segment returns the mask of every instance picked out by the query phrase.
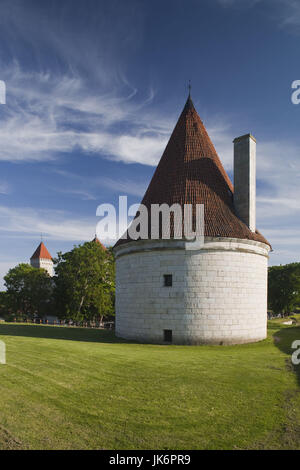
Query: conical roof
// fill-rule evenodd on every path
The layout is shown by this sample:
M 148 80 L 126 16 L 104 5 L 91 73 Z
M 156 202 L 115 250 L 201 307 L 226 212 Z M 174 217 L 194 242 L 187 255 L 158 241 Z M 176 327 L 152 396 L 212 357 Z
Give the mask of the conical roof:
M 150 213 L 151 204 L 160 204 L 165 203 L 170 206 L 175 203 L 179 203 L 183 209 L 184 204 L 192 204 L 195 213 L 196 204 L 204 204 L 205 236 L 210 237 L 223 237 L 247 239 L 268 243 L 257 230 L 254 234 L 243 221 L 236 215 L 233 203 L 233 186 L 223 166 L 211 140 L 189 96 L 146 192 L 142 201 Z M 132 240 L 128 239 L 119 239 L 115 246 Z M 172 220 L 171 222 L 171 238 L 172 236 Z M 151 222 L 149 218 L 149 227 Z
M 92 242 L 94 242 L 98 244 L 102 247 L 102 249 L 106 251 L 107 250 L 106 248 L 101 242 L 95 234 L 94 240 L 93 238 Z
M 52 258 L 49 252 L 43 242 L 41 242 L 35 251 L 30 259 L 48 259 L 52 260 Z

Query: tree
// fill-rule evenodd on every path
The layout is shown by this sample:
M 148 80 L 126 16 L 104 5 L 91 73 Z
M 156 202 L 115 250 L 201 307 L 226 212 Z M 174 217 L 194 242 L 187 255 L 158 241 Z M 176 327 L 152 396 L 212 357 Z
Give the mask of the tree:
M 7 289 L 5 298 L 6 306 L 9 312 L 18 317 L 26 318 L 34 316 L 44 317 L 51 310 L 53 285 L 52 281 L 46 270 L 35 268 L 27 264 L 20 264 L 14 268 L 10 269 L 4 278 L 6 289 Z
M 55 296 L 57 308 L 57 315 L 61 318 L 72 320 L 78 322 L 97 319 L 101 321 L 105 317 L 114 313 L 114 296 L 115 292 L 114 271 L 114 259 L 111 251 L 106 249 L 99 243 L 93 241 L 74 247 L 71 251 L 64 254 L 58 252 L 58 258 L 54 260 L 55 266 Z
M 1 291 L 0 294 L 0 317 L 3 317 L 4 319 L 8 319 L 9 315 L 9 312 L 7 302 L 7 292 L 5 291 Z
M 282 266 L 274 266 L 269 268 L 268 286 L 269 308 L 272 309 L 275 314 L 283 313 L 284 315 L 290 313 L 295 306 L 299 305 L 300 295 L 300 263 L 293 263 Z

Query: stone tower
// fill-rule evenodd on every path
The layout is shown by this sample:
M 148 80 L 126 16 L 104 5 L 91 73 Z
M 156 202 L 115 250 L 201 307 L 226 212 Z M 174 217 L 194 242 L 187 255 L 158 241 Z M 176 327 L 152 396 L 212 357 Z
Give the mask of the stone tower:
M 41 242 L 30 259 L 30 263 L 32 267 L 45 269 L 52 278 L 53 275 L 53 263 L 52 258 L 49 252 L 43 242 Z
M 151 204 L 194 204 L 204 204 L 204 244 L 200 247 L 193 241 L 172 238 L 167 240 L 160 236 L 156 239 L 119 239 L 114 248 L 116 259 L 116 336 L 146 342 L 188 344 L 235 344 L 259 341 L 266 337 L 267 317 L 267 269 L 270 244 L 255 228 L 255 139 L 249 134 L 234 140 L 234 165 L 236 194 L 201 120 L 189 96 L 143 199 L 142 203 L 150 210 Z

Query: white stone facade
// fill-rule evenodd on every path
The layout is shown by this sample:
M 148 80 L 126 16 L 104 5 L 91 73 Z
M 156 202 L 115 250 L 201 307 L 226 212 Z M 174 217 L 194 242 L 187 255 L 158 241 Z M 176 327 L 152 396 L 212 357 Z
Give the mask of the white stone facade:
M 46 270 L 51 278 L 53 275 L 53 262 L 51 259 L 41 258 L 31 258 L 30 263 L 32 267 L 38 268 L 42 268 Z
M 116 258 L 116 335 L 128 339 L 132 339 L 144 342 L 164 343 L 164 330 L 172 330 L 172 343 L 177 344 L 235 344 L 259 341 L 266 337 L 267 319 L 267 273 L 269 246 L 256 241 L 224 238 L 206 238 L 203 247 L 197 249 L 193 242 L 166 240 L 130 242 L 115 248 Z M 167 273 L 172 275 L 172 287 L 164 287 L 164 277 Z

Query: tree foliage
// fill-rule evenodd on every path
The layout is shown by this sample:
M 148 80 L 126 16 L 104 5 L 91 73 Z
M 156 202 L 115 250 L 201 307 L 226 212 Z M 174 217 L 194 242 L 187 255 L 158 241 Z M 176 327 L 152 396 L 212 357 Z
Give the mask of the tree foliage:
M 57 314 L 60 318 L 71 319 L 76 322 L 91 320 L 100 320 L 114 313 L 114 297 L 115 293 L 114 270 L 114 258 L 111 250 L 105 250 L 100 243 L 93 241 L 75 247 L 69 252 L 63 254 L 60 252 L 55 262 L 55 297 L 57 308 Z
M 53 285 L 52 281 L 46 270 L 35 268 L 27 264 L 19 264 L 19 265 L 9 270 L 9 271 L 4 278 L 5 286 L 7 290 L 3 298 L 5 302 L 4 308 L 7 310 L 7 314 L 12 314 L 18 317 L 25 318 L 30 318 L 34 316 L 44 317 L 51 309 L 51 305 Z
M 293 263 L 282 266 L 274 266 L 269 268 L 268 287 L 268 298 L 269 308 L 276 314 L 282 313 L 284 315 L 289 313 L 297 306 L 299 306 L 300 300 L 300 263 Z
M 5 291 L 1 291 L 0 294 L 0 317 L 7 319 L 9 315 L 9 312 L 7 304 L 7 292 Z

